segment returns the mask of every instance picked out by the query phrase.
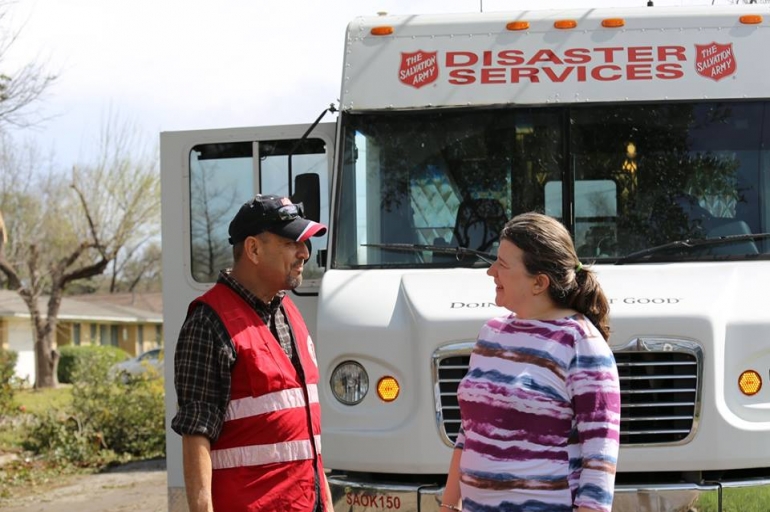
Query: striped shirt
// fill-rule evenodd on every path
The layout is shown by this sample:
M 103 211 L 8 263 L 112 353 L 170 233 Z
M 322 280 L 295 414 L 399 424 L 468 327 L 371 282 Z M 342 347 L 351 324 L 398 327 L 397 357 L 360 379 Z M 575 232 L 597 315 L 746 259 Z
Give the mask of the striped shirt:
M 613 498 L 615 471 L 619 445 L 620 402 L 618 373 L 611 350 L 596 328 L 581 315 L 552 321 L 524 320 L 511 315 L 490 320 L 481 330 L 470 360 L 469 371 L 458 387 L 462 427 L 455 446 L 463 450 L 460 462 L 460 482 L 463 510 L 467 512 L 571 512 L 579 506 L 602 512 L 610 512 Z

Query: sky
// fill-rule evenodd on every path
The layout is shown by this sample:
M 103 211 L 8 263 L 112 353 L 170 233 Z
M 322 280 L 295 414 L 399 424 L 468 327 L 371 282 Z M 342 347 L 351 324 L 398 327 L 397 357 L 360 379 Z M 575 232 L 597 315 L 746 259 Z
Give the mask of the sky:
M 0 72 L 11 73 L 21 64 L 35 60 L 58 77 L 36 109 L 46 121 L 15 133 L 16 140 L 32 141 L 65 168 L 88 160 L 96 149 L 100 131 L 108 115 L 135 126 L 147 143 L 156 144 L 161 131 L 300 123 L 309 123 L 339 97 L 345 27 L 355 17 L 384 11 L 392 14 L 497 11 L 574 7 L 646 6 L 645 0 L 201 0 L 9 0 L 1 3 L 11 10 L 0 22 L 0 29 L 19 34 L 4 59 Z M 655 0 L 655 6 L 730 4 L 730 0 Z

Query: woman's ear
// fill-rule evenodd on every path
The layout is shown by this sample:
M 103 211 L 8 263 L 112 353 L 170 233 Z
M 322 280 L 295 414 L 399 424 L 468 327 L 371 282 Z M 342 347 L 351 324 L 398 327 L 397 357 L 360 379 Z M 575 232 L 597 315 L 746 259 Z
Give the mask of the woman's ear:
M 545 274 L 537 274 L 534 281 L 533 286 L 533 295 L 538 295 L 543 293 L 547 291 L 550 285 L 550 278 Z

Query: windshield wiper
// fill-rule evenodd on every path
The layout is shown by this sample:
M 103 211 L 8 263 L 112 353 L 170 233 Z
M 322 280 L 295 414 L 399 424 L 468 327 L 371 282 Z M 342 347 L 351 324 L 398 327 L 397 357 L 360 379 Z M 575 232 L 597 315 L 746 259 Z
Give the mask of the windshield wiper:
M 415 244 L 401 243 L 371 243 L 369 244 L 361 244 L 361 246 L 381 248 L 381 249 L 405 252 L 412 252 L 431 251 L 435 253 L 447 254 L 451 254 L 456 256 L 459 262 L 463 256 L 471 255 L 491 265 L 496 260 L 496 255 L 464 247 L 451 246 Z
M 752 234 L 729 235 L 715 238 L 678 240 L 657 246 L 631 253 L 616 260 L 615 264 L 617 265 L 639 261 L 645 257 L 672 249 L 676 249 L 680 248 L 689 249 L 728 244 L 743 241 L 752 240 L 752 241 L 770 238 L 770 233 L 754 233 Z

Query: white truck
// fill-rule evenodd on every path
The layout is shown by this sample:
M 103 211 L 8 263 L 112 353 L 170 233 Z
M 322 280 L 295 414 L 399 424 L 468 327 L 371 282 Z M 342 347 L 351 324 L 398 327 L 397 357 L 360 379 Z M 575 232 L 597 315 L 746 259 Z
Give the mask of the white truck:
M 485 273 L 504 221 L 523 211 L 538 210 L 561 220 L 572 233 L 582 261 L 592 263 L 611 301 L 611 343 L 620 372 L 622 399 L 621 442 L 614 510 L 770 511 L 770 385 L 770 220 L 770 9 L 764 5 L 664 8 L 605 9 L 360 17 L 347 26 L 338 118 L 332 123 L 161 133 L 165 349 L 171 355 L 189 302 L 215 282 L 218 269 L 231 265 L 226 226 L 239 205 L 258 193 L 288 194 L 304 203 L 307 213 L 330 226 L 326 237 L 315 240 L 302 287 L 292 292 L 315 339 L 322 378 L 323 452 L 337 511 L 436 512 L 459 423 L 456 389 L 481 324 L 504 311 L 494 305 L 494 285 Z M 186 511 L 180 438 L 169 430 L 167 449 L 170 512 Z M 170 356 L 165 371 L 168 424 L 177 409 Z

